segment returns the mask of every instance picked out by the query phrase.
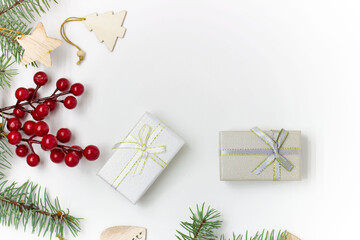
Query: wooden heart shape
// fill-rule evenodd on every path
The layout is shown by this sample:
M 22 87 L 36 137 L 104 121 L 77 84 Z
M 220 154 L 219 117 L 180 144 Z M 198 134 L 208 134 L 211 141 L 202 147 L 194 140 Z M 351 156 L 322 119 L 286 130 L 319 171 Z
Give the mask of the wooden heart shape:
M 288 233 L 287 238 L 287 240 L 300 240 L 300 238 L 296 237 L 297 236 L 290 234 L 292 233 Z
M 100 239 L 103 240 L 146 240 L 146 228 L 139 227 L 133 226 L 114 226 L 116 227 L 111 227 L 104 230 L 101 234 Z

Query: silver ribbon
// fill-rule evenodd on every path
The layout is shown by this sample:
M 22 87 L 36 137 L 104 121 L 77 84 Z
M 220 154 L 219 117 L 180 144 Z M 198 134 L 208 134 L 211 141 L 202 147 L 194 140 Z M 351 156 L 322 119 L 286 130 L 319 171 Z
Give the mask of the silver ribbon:
M 281 148 L 287 137 L 288 133 L 286 130 L 282 129 L 279 131 L 273 131 L 273 138 L 270 137 L 256 126 L 250 130 L 254 133 L 268 145 L 270 149 L 230 149 L 221 150 L 221 155 L 257 155 L 270 154 L 266 159 L 255 168 L 252 172 L 258 175 L 262 173 L 270 164 L 274 163 L 274 180 L 276 181 L 280 180 L 280 176 L 281 166 L 283 166 L 287 171 L 291 171 L 294 167 L 292 163 L 285 158 L 282 154 L 296 154 L 301 153 L 301 149 L 295 148 L 291 148 L 283 149 Z
M 281 155 L 279 151 L 287 136 L 288 136 L 288 132 L 286 130 L 282 129 L 278 132 L 274 132 L 274 140 L 258 128 L 256 127 L 250 130 L 254 132 L 254 133 L 268 145 L 269 145 L 272 151 L 273 151 L 271 155 L 261 163 L 258 167 L 253 170 L 253 174 L 254 173 L 258 175 L 263 171 L 272 163 L 275 161 L 275 171 L 274 176 L 275 174 L 275 180 L 279 180 L 280 176 L 279 171 L 277 171 L 279 168 L 279 164 L 285 168 L 286 170 L 290 171 L 292 170 L 294 166 Z

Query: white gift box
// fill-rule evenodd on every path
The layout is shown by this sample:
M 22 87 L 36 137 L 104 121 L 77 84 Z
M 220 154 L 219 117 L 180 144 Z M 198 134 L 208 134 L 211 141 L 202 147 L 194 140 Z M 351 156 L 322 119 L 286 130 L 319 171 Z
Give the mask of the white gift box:
M 137 124 L 123 141 L 115 145 L 113 154 L 103 168 L 99 171 L 98 175 L 127 198 L 134 204 L 139 200 L 171 161 L 184 144 L 184 140 L 166 126 L 159 120 L 149 113 L 145 113 Z

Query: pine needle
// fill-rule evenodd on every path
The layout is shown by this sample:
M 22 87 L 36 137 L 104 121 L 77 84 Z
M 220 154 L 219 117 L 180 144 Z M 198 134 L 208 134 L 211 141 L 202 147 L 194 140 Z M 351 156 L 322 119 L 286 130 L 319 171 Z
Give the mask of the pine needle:
M 0 221 L 2 224 L 7 226 L 14 225 L 17 230 L 19 226 L 23 226 L 25 231 L 29 225 L 33 233 L 37 232 L 39 236 L 46 236 L 47 233 L 51 236 L 58 236 L 63 237 L 64 233 L 64 228 L 66 225 L 75 237 L 80 230 L 79 219 L 70 215 L 68 210 L 65 212 L 60 206 L 59 201 L 56 197 L 54 204 L 50 199 L 45 189 L 43 192 L 39 186 L 29 181 L 19 186 L 15 183 L 8 183 L 8 181 L 4 181 L 0 183 Z
M 286 231 L 282 231 L 280 230 L 276 236 L 275 234 L 275 230 L 267 231 L 263 230 L 262 232 L 257 232 L 254 236 L 250 237 L 248 237 L 248 233 L 247 231 L 245 236 L 241 235 L 236 235 L 234 232 L 233 235 L 231 238 L 225 238 L 225 236 L 223 234 L 220 238 L 220 240 L 286 240 L 287 238 L 288 233 Z
M 221 214 L 214 209 L 209 207 L 205 208 L 205 204 L 204 202 L 200 208 L 197 204 L 196 209 L 198 211 L 194 212 L 190 207 L 191 217 L 190 216 L 191 222 L 181 222 L 181 226 L 185 232 L 177 231 L 176 237 L 180 240 L 212 240 L 218 238 L 214 234 L 214 230 L 221 227 L 222 221 L 218 220 Z
M 11 67 L 14 63 L 15 62 L 10 59 L 12 58 L 7 58 L 7 60 L 5 55 L 2 55 L 0 58 L 0 86 L 3 90 L 5 86 L 10 87 L 10 78 L 17 74 L 17 71 L 14 69 L 10 69 Z
M 204 202 L 200 208 L 197 204 L 196 209 L 198 211 L 194 212 L 190 207 L 191 216 L 190 217 L 191 221 L 187 222 L 181 222 L 180 225 L 183 230 L 181 231 L 177 231 L 176 239 L 183 240 L 215 240 L 219 238 L 213 232 L 221 227 L 222 221 L 218 220 L 220 217 L 220 213 L 216 210 L 209 207 L 205 208 L 205 204 Z M 262 230 L 262 232 L 258 232 L 253 236 L 249 238 L 247 231 L 244 237 L 242 234 L 236 235 L 234 232 L 231 238 L 226 238 L 224 234 L 220 236 L 220 240 L 286 240 L 288 235 L 287 231 L 278 231 L 277 235 L 275 234 L 275 230 L 269 231 Z
M 54 0 L 0 0 L 0 27 L 12 30 L 26 34 L 31 34 L 32 28 L 28 26 L 35 18 L 48 10 L 51 2 L 58 3 Z M 24 50 L 15 39 L 15 37 L 2 32 L 0 32 L 0 48 L 2 53 L 0 71 L 0 86 L 2 89 L 5 85 L 9 85 L 9 76 L 14 75 L 14 70 L 7 70 L 13 62 L 20 63 L 24 52 Z M 34 62 L 29 65 L 36 67 L 38 65 Z

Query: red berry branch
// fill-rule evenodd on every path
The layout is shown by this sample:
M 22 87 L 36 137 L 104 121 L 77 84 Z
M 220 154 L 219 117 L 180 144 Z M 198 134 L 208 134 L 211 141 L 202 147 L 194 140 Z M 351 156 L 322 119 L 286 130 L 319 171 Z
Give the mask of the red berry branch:
M 97 159 L 101 153 L 95 145 L 89 145 L 84 149 L 77 145 L 69 146 L 62 144 L 70 141 L 72 134 L 70 130 L 66 128 L 62 128 L 58 130 L 56 136 L 49 133 L 49 127 L 47 123 L 43 121 L 49 114 L 52 111 L 57 107 L 58 103 L 62 103 L 67 109 L 74 109 L 77 104 L 77 99 L 73 96 L 79 96 L 83 94 L 84 90 L 84 86 L 80 83 L 70 84 L 69 80 L 62 78 L 56 82 L 56 88 L 52 95 L 42 98 L 38 98 L 38 90 L 48 82 L 48 76 L 43 72 L 37 72 L 34 76 L 34 81 L 37 88 L 25 88 L 21 87 L 16 90 L 15 95 L 17 100 L 16 104 L 8 107 L 0 108 L 0 116 L 6 118 L 7 122 L 7 128 L 10 132 L 7 135 L 8 142 L 13 145 L 16 145 L 16 154 L 20 157 L 27 157 L 27 164 L 33 167 L 40 163 L 40 157 L 34 152 L 33 144 L 38 144 L 46 151 L 50 151 L 50 159 L 55 163 L 61 163 L 65 158 L 65 164 L 70 167 L 75 167 L 83 156 L 88 160 L 92 161 Z M 28 114 L 36 121 L 26 120 L 23 125 L 21 119 L 25 118 Z

